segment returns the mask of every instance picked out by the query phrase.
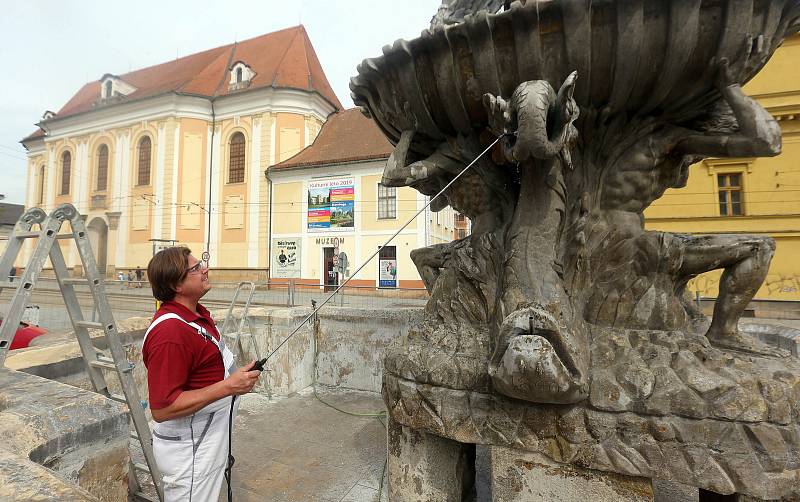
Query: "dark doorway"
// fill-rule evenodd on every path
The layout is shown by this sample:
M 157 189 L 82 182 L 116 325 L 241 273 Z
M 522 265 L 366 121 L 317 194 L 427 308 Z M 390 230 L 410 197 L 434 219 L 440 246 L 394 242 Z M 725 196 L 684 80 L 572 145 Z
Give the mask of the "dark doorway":
M 324 247 L 324 254 L 323 279 L 325 293 L 326 292 L 333 291 L 338 285 L 338 276 L 334 262 L 334 247 Z
M 108 230 L 108 226 L 104 219 L 100 217 L 94 217 L 87 226 L 89 240 L 96 262 L 99 274 L 104 277 L 107 276 L 107 252 Z

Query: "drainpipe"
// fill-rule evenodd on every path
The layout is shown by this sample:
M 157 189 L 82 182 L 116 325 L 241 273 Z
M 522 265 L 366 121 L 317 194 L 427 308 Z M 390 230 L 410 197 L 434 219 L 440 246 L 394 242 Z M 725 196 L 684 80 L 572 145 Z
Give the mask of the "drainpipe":
M 270 166 L 268 166 L 265 171 L 265 175 L 268 182 L 269 203 L 268 208 L 268 253 L 267 276 L 267 282 L 269 286 L 271 279 L 271 270 L 272 248 L 272 225 L 273 203 L 273 183 L 270 177 Z
M 212 129 L 210 143 L 208 183 L 208 201 L 207 205 L 208 211 L 207 232 L 206 251 L 210 253 L 211 228 L 212 218 L 211 212 L 212 210 L 213 171 L 214 149 L 215 130 L 216 121 L 214 103 L 217 96 L 213 96 L 210 100 L 212 120 Z

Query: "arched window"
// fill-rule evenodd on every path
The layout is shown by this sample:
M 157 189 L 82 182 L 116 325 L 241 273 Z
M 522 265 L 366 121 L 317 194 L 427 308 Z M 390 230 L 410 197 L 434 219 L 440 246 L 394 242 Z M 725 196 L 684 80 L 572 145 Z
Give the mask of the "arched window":
M 98 191 L 103 191 L 107 189 L 108 166 L 109 151 L 107 145 L 103 144 L 98 148 L 97 155 L 97 166 L 96 189 Z
M 242 82 L 243 76 L 243 71 L 241 67 L 238 67 L 236 70 L 236 82 L 237 84 Z
M 148 136 L 144 136 L 139 142 L 138 149 L 138 168 L 137 185 L 148 185 L 150 182 L 151 158 L 151 141 Z
M 70 190 L 71 162 L 71 156 L 70 152 L 66 151 L 62 154 L 61 161 L 61 188 L 60 195 L 69 194 Z
M 113 83 L 110 79 L 105 82 L 105 98 L 110 98 L 112 97 L 113 87 Z
M 245 176 L 245 146 L 246 144 L 244 135 L 240 132 L 236 132 L 231 136 L 229 147 L 230 156 L 229 161 L 229 172 L 228 183 L 239 183 L 244 182 Z
M 40 166 L 39 173 L 39 183 L 38 200 L 37 205 L 42 205 L 44 200 L 45 182 L 45 166 L 44 164 Z

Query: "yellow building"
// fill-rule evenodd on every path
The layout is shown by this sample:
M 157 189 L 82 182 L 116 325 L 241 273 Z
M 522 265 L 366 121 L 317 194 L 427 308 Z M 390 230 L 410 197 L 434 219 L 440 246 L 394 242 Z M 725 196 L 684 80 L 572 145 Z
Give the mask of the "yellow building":
M 645 212 L 646 228 L 671 232 L 714 233 L 744 233 L 768 235 L 776 239 L 777 249 L 767 279 L 754 298 L 769 300 L 800 300 L 800 174 L 800 59 L 800 35 L 786 40 L 763 70 L 744 87 L 745 92 L 757 99 L 780 123 L 783 134 L 783 153 L 776 158 L 709 159 L 691 167 L 691 175 L 685 188 L 669 191 Z M 705 297 L 716 297 L 721 271 L 696 277 L 688 286 Z
M 268 174 L 273 196 L 271 235 L 273 244 L 273 277 L 279 279 L 294 279 L 296 283 L 333 288 L 342 280 L 333 257 L 347 255 L 351 275 L 394 234 L 400 232 L 348 285 L 357 287 L 408 288 L 422 288 L 423 284 L 410 256 L 411 250 L 433 244 L 452 241 L 456 230 L 456 213 L 449 207 L 437 213 L 426 210 L 401 230 L 403 226 L 425 207 L 428 199 L 410 187 L 386 187 L 380 184 L 386 162 L 393 148 L 374 122 L 366 118 L 357 108 L 331 115 L 313 144 L 295 156 L 270 168 Z
M 28 150 L 27 207 L 38 206 L 48 210 L 67 202 L 73 203 L 86 218 L 99 263 L 112 275 L 114 270 L 145 266 L 157 246 L 173 242 L 189 245 L 197 255 L 208 248 L 211 266 L 221 270 L 268 269 L 268 195 L 266 168 L 292 156 L 312 143 L 327 117 L 342 107 L 328 82 L 303 26 L 298 26 L 120 75 L 105 74 L 100 80 L 86 84 L 57 113 L 47 112 L 39 123 L 40 129 L 21 141 Z M 67 253 L 68 266 L 79 265 L 76 252 Z M 29 244 L 18 265 L 25 264 L 31 249 Z

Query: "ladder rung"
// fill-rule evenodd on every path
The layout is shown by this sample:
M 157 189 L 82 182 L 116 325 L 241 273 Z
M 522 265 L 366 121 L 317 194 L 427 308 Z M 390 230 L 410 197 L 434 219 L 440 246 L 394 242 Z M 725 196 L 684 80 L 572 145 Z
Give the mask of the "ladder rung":
M 40 237 L 43 233 L 40 231 L 28 231 L 24 232 L 19 232 L 14 236 L 18 239 L 22 239 L 35 238 Z M 55 239 L 70 239 L 75 237 L 72 233 L 66 233 L 64 234 L 60 234 L 56 235 Z
M 27 231 L 23 232 L 19 232 L 14 236 L 18 239 L 22 239 L 33 238 L 39 237 L 41 235 L 41 231 Z
M 144 472 L 148 472 L 149 474 L 150 470 L 149 467 L 145 464 L 136 462 L 133 463 L 135 469 Z
M 93 367 L 107 369 L 116 371 L 117 367 L 113 360 L 107 357 L 103 356 L 98 356 L 97 360 L 89 362 Z M 128 367 L 120 369 L 121 372 L 127 373 L 132 371 L 134 367 L 133 365 L 129 363 Z
M 111 363 L 105 361 L 97 360 L 95 361 L 91 361 L 90 364 L 92 366 L 98 368 L 113 370 L 117 369 L 115 365 Z
M 90 329 L 101 329 L 103 328 L 103 324 L 98 322 L 90 321 L 76 321 L 76 326 L 82 327 Z
M 124 395 L 120 394 L 109 393 L 108 397 L 110 399 L 118 402 L 127 404 L 127 401 Z
M 140 491 L 136 491 L 133 495 L 136 499 L 143 500 L 147 502 L 159 502 L 158 499 L 144 493 Z
M 89 284 L 89 283 L 88 279 L 84 278 L 65 278 L 61 280 L 62 284 L 70 284 L 68 285 L 77 284 Z

